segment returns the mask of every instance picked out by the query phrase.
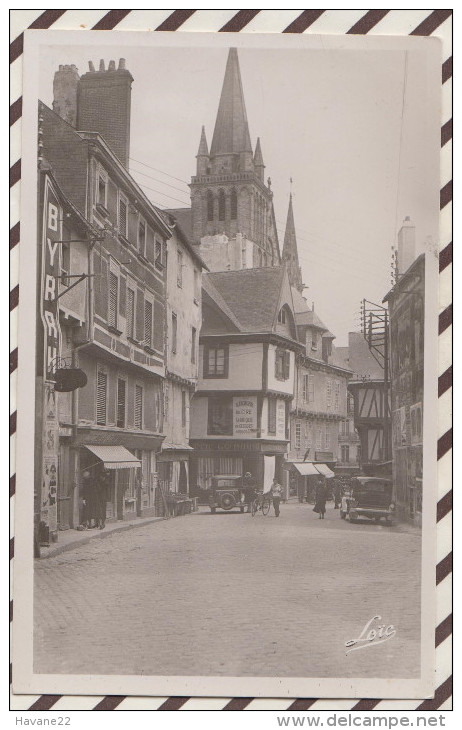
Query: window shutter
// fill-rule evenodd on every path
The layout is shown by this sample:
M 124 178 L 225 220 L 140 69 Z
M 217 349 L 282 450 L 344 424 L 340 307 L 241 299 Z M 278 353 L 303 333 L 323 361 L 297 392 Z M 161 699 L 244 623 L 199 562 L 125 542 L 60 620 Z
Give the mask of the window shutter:
M 126 306 L 126 312 L 127 334 L 128 337 L 134 338 L 134 318 L 135 296 L 135 292 L 130 288 L 127 289 Z
M 134 422 L 135 428 L 142 429 L 143 405 L 143 390 L 142 386 L 135 385 L 135 407 Z
M 126 237 L 127 235 L 127 214 L 128 216 L 127 205 L 125 199 L 121 198 L 119 200 L 119 220 L 118 225 L 120 234 Z
M 283 371 L 283 375 L 284 379 L 289 379 L 290 375 L 290 354 L 289 350 L 284 352 Z
M 126 397 L 126 382 L 122 379 L 118 379 L 117 394 L 117 428 L 125 428 Z
M 136 314 L 136 339 L 140 342 L 142 342 L 144 338 L 144 295 L 142 289 L 137 289 Z
M 152 326 L 153 310 L 153 306 L 151 302 L 145 299 L 144 310 L 144 343 L 149 349 L 152 345 Z
M 118 276 L 111 271 L 109 273 L 109 301 L 108 322 L 110 326 L 117 327 L 118 294 Z
M 155 263 L 154 240 L 154 234 L 151 228 L 147 227 L 146 250 L 146 257 L 149 262 L 153 264 Z
M 119 313 L 122 317 L 126 318 L 126 277 L 122 276 L 120 278 L 119 302 Z
M 155 300 L 154 303 L 154 317 L 153 340 L 153 348 L 160 352 L 164 352 L 164 338 L 165 316 L 165 311 L 164 307 L 162 303 Z
M 98 425 L 106 425 L 107 390 L 107 374 L 102 370 L 98 369 L 97 374 L 97 383 L 96 406 L 96 421 Z
M 108 183 L 107 200 L 107 209 L 110 215 L 111 220 L 115 225 L 117 222 L 117 215 L 118 193 L 117 188 L 113 182 L 110 179 Z

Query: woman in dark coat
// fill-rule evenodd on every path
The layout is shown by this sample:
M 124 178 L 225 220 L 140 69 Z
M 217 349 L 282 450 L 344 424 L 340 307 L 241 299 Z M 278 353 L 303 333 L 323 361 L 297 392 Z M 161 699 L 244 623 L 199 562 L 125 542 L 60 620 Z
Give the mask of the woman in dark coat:
M 319 519 L 324 519 L 324 515 L 326 511 L 327 489 L 324 478 L 320 477 L 317 482 L 316 487 L 315 507 L 312 509 L 319 514 Z

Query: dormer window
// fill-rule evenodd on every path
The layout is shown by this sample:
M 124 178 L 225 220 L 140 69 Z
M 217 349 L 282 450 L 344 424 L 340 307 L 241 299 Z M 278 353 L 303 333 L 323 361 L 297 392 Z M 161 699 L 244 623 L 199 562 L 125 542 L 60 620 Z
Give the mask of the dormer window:
M 107 175 L 103 169 L 99 168 L 97 176 L 96 197 L 96 202 L 97 206 L 102 206 L 107 211 L 107 199 L 108 179 Z
M 281 309 L 278 314 L 278 320 L 277 320 L 279 324 L 286 324 L 286 313 L 284 308 L 281 308 Z
M 312 337 L 311 348 L 312 350 L 317 351 L 318 347 L 318 333 L 315 331 L 312 332 Z

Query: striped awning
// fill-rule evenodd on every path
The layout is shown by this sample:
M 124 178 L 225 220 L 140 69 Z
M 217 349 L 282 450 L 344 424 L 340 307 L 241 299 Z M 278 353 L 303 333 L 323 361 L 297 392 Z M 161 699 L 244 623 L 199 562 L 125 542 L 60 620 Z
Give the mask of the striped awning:
M 315 466 L 319 473 L 327 478 L 331 478 L 335 476 L 334 472 L 325 464 L 322 464 L 316 463 Z
M 310 462 L 305 462 L 301 463 L 293 463 L 293 467 L 300 475 L 304 476 L 319 475 L 319 473 L 316 468 L 314 464 Z
M 85 447 L 104 463 L 105 468 L 112 470 L 116 469 L 133 468 L 141 467 L 141 462 L 129 451 L 124 446 L 118 445 L 111 446 L 103 445 L 85 445 Z

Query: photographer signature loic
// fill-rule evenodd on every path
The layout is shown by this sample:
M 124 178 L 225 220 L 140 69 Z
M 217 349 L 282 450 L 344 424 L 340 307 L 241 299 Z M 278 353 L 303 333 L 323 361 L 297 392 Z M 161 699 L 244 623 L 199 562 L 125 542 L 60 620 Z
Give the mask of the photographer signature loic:
M 345 642 L 345 647 L 347 648 L 346 655 L 353 651 L 381 644 L 393 638 L 397 632 L 393 625 L 377 624 L 377 622 L 381 622 L 382 616 L 376 615 L 367 622 L 358 638 L 350 640 Z

